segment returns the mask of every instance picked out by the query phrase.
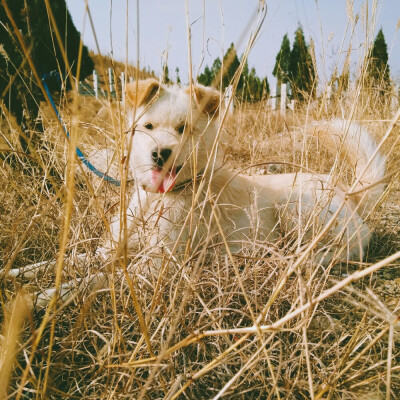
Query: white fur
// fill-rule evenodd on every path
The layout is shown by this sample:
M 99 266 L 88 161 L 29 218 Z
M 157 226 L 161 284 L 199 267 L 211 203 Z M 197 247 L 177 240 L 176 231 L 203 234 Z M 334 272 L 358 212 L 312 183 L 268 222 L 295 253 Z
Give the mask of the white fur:
M 136 181 L 135 192 L 129 204 L 128 230 L 130 248 L 138 248 L 141 238 L 145 238 L 153 245 L 168 246 L 170 251 L 175 250 L 178 258 L 190 238 L 192 246 L 207 244 L 211 240 L 220 241 L 225 237 L 232 251 L 239 251 L 243 243 L 251 244 L 253 240 L 272 241 L 296 227 L 303 234 L 302 239 L 308 239 L 320 232 L 338 210 L 342 207 L 324 242 L 319 245 L 321 249 L 328 244 L 334 243 L 336 247 L 330 248 L 320 260 L 327 264 L 340 246 L 346 247 L 337 260 L 361 260 L 370 237 L 370 230 L 364 222 L 360 210 L 372 205 L 382 190 L 382 185 L 376 187 L 362 200 L 363 204 L 359 207 L 360 196 L 347 199 L 344 184 L 335 185 L 330 176 L 300 173 L 258 176 L 249 176 L 233 173 L 223 165 L 220 151 L 215 151 L 215 139 L 218 132 L 218 117 L 212 118 L 205 113 L 199 113 L 195 102 L 191 100 L 187 91 L 174 86 L 163 87 L 160 96 L 149 107 L 146 103 L 135 110 L 140 117 L 137 121 L 130 156 L 130 165 Z M 356 174 L 361 172 L 377 147 L 368 132 L 353 123 L 345 125 L 345 121 L 336 120 L 310 126 L 310 130 L 321 130 L 335 138 L 330 144 L 332 152 L 336 150 L 332 145 L 344 146 L 356 169 Z M 211 159 L 211 163 L 201 182 L 197 181 L 195 193 L 193 183 L 183 189 L 164 194 L 154 193 L 149 178 L 152 166 L 151 152 L 154 147 L 170 147 L 174 151 L 170 165 L 183 165 L 177 179 L 177 184 L 193 177 L 197 173 L 202 173 Z M 357 188 L 383 177 L 385 166 L 384 158 L 379 154 L 367 169 Z M 194 122 L 192 131 L 179 136 L 175 129 L 177 125 L 189 119 L 192 113 Z M 112 225 L 113 239 L 119 241 L 121 227 L 118 218 Z M 138 234 L 145 220 L 147 230 L 145 235 Z M 155 127 L 150 131 L 144 127 L 149 122 Z

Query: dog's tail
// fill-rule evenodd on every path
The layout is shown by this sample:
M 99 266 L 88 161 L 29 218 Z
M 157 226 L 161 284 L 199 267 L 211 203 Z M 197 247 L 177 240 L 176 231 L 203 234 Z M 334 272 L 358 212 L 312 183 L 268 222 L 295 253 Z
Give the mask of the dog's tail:
M 340 119 L 336 119 L 328 122 L 318 123 L 312 124 L 313 132 L 315 135 L 323 140 L 324 144 L 333 155 L 340 155 L 347 161 L 354 170 L 355 174 L 355 184 L 351 191 L 355 193 L 352 196 L 357 203 L 360 203 L 360 213 L 364 214 L 372 210 L 377 201 L 384 190 L 385 185 L 382 181 L 384 177 L 386 168 L 386 157 L 377 151 L 377 145 L 367 130 L 356 123 Z

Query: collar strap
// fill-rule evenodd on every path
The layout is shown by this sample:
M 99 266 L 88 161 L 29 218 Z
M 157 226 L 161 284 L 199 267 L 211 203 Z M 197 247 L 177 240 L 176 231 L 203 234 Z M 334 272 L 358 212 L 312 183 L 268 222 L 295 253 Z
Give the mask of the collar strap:
M 193 182 L 193 178 L 190 178 L 174 186 L 170 192 L 176 192 L 182 189 L 182 190 L 189 186 L 189 184 Z M 198 174 L 197 173 L 196 178 L 200 178 L 203 176 L 204 172 L 204 170 L 203 170 Z

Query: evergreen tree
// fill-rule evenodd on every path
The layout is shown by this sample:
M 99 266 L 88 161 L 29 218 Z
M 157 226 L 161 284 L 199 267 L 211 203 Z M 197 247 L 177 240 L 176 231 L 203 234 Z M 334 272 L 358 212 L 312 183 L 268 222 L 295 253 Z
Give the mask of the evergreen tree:
M 270 92 L 270 89 L 267 77 L 265 77 L 261 82 L 262 93 L 261 100 L 262 100 L 266 99 Z
M 315 83 L 316 75 L 315 66 L 307 44 L 306 43 L 302 28 L 299 26 L 295 33 L 295 38 L 290 56 L 290 61 L 289 76 L 293 91 L 294 96 L 300 99 L 304 99 L 307 96 L 314 96 L 315 92 Z
M 257 76 L 256 71 L 253 66 L 249 72 L 245 64 L 244 72 L 246 72 L 246 75 L 243 74 L 241 78 L 243 78 L 243 87 L 241 91 L 236 94 L 242 101 L 249 102 L 255 102 L 265 99 L 269 91 L 269 87 L 267 78 L 261 79 Z
M 72 73 L 72 75 L 77 76 L 79 72 L 79 79 L 83 79 L 92 73 L 94 67 L 94 63 L 89 56 L 87 47 L 83 45 L 80 71 L 77 72 L 80 43 L 80 34 L 77 30 L 67 9 L 65 0 L 54 0 L 49 2 L 61 39 L 63 49 L 68 60 L 68 66 L 64 61 L 63 52 L 58 44 L 56 37 L 54 28 L 49 20 L 46 5 L 43 0 L 30 0 L 26 2 L 27 6 L 26 12 L 27 20 L 27 24 L 26 28 L 30 34 L 30 44 L 36 67 L 40 74 L 48 73 L 53 70 L 59 70 L 63 76 Z M 72 70 L 67 70 L 69 66 Z
M 167 64 L 165 64 L 163 69 L 163 73 L 162 82 L 166 84 L 170 83 L 169 73 L 169 69 Z
M 242 73 L 239 78 L 239 80 L 236 91 L 236 97 L 242 100 L 243 101 L 251 101 L 252 97 L 249 92 L 250 88 L 250 84 L 249 79 L 253 79 L 250 75 L 251 71 L 249 71 L 248 61 L 246 60 L 243 66 Z M 240 62 L 242 62 L 243 56 L 243 54 L 240 59 Z
M 221 67 L 222 69 L 222 63 L 219 57 L 217 57 L 214 61 L 211 69 L 211 73 L 212 81 L 215 79 L 218 84 L 217 85 L 218 88 L 222 87 L 221 86 L 221 76 L 222 72 Z
M 179 86 L 181 83 L 180 77 L 179 74 L 179 67 L 176 67 L 175 72 L 176 70 L 176 81 Z
M 260 100 L 262 95 L 262 88 L 261 79 L 256 75 L 256 71 L 254 67 L 253 67 L 249 73 L 247 79 L 247 86 L 248 100 L 255 102 Z
M 279 85 L 282 83 L 289 83 L 290 63 L 291 51 L 290 46 L 290 42 L 287 34 L 285 34 L 282 41 L 281 47 L 278 53 L 276 58 L 276 62 L 274 67 L 273 74 L 277 79 Z
M 390 85 L 390 77 L 388 61 L 388 57 L 387 46 L 384 35 L 382 29 L 380 29 L 375 39 L 370 55 L 368 62 L 367 73 L 367 78 L 372 86 L 380 89 L 380 93 L 384 94 L 385 90 L 387 90 Z
M 16 119 L 18 123 L 24 131 L 30 127 L 34 128 L 34 122 L 37 115 L 38 106 L 35 100 L 36 95 L 40 94 L 37 86 L 32 80 L 30 71 L 27 65 L 22 63 L 25 57 L 17 39 L 14 34 L 12 26 L 4 7 L 0 3 L 0 33 L 2 49 L 0 56 L 0 93 L 4 93 L 3 101 L 5 106 L 9 107 L 9 111 Z M 9 9 L 13 17 L 17 27 L 21 27 L 21 33 L 26 35 L 26 19 L 21 15 L 24 8 L 24 0 L 15 0 L 7 3 Z M 15 79 L 11 87 L 8 91 L 9 84 L 14 77 Z M 21 66 L 20 74 L 17 73 L 18 66 Z M 20 78 L 24 75 L 24 79 Z M 28 90 L 23 86 L 27 86 Z
M 241 97 L 245 97 L 244 92 L 249 90 L 249 80 L 251 71 L 249 71 L 248 61 L 246 60 L 243 66 L 242 72 L 239 78 L 239 81 L 237 87 L 237 92 L 240 96 Z M 240 63 L 241 62 L 243 58 L 243 54 L 240 59 Z
M 55 32 L 48 17 L 48 11 L 43 0 L 14 0 L 5 2 L 22 36 L 26 46 L 30 51 L 29 55 L 37 71 L 40 76 L 55 70 L 64 75 L 68 73 L 77 74 L 78 58 L 80 42 L 80 36 L 73 23 L 66 6 L 65 0 L 54 0 L 50 2 L 51 8 L 71 70 L 68 70 L 55 36 Z M 38 106 L 43 97 L 35 78 L 30 70 L 29 63 L 21 63 L 25 58 L 20 44 L 15 34 L 10 20 L 4 7 L 0 4 L 0 36 L 4 52 L 8 57 L 0 56 L 0 93 L 5 92 L 4 104 L 11 104 L 10 112 L 15 116 L 18 123 L 26 133 L 41 130 L 37 120 Z M 88 54 L 87 48 L 83 45 L 80 74 L 81 79 L 92 73 L 94 64 Z M 6 90 L 11 80 L 15 78 L 10 91 Z M 18 72 L 15 68 L 20 68 Z
M 212 74 L 212 72 L 208 66 L 206 66 L 203 73 L 198 76 L 197 81 L 201 84 L 205 86 L 210 86 L 212 83 L 214 78 Z
M 247 80 L 249 75 L 252 72 L 249 69 L 248 62 L 247 58 L 244 64 L 241 76 L 242 79 L 243 77 L 243 80 Z M 243 58 L 243 54 L 242 57 L 241 56 L 240 60 L 241 62 Z
M 223 85 L 223 89 L 230 85 L 235 74 L 240 64 L 240 62 L 237 56 L 237 53 L 234 46 L 232 42 L 223 59 L 224 61 L 224 68 Z M 242 82 L 238 82 L 237 90 L 241 90 L 242 88 L 241 86 Z
M 235 95 L 241 100 L 254 102 L 262 100 L 267 96 L 269 89 L 267 78 L 261 79 L 257 76 L 254 66 L 250 71 L 247 61 L 243 65 L 242 75 L 240 76 Z M 201 84 L 208 86 L 212 85 L 215 81 L 220 81 L 222 63 L 220 59 L 216 57 L 210 70 L 208 66 L 205 67 L 203 72 L 198 76 L 197 81 Z M 224 62 L 232 61 L 231 65 L 227 69 L 226 76 L 218 86 L 224 90 L 231 82 L 240 64 L 232 43 L 224 57 Z

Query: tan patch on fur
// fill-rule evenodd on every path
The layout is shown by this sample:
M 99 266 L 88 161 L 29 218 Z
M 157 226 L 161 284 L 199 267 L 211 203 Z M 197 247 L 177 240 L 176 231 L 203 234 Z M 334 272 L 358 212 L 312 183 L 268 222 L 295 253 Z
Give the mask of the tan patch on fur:
M 192 90 L 194 94 L 196 102 L 200 110 L 204 111 L 209 114 L 214 113 L 218 108 L 220 104 L 220 93 L 214 89 L 208 88 L 201 86 L 193 86 Z M 190 94 L 190 87 L 186 88 L 186 93 Z
M 126 86 L 126 97 L 129 105 L 135 107 L 139 107 L 150 102 L 152 98 L 156 95 L 159 90 L 161 90 L 160 85 L 158 81 L 154 79 L 148 79 L 137 82 L 131 83 Z

